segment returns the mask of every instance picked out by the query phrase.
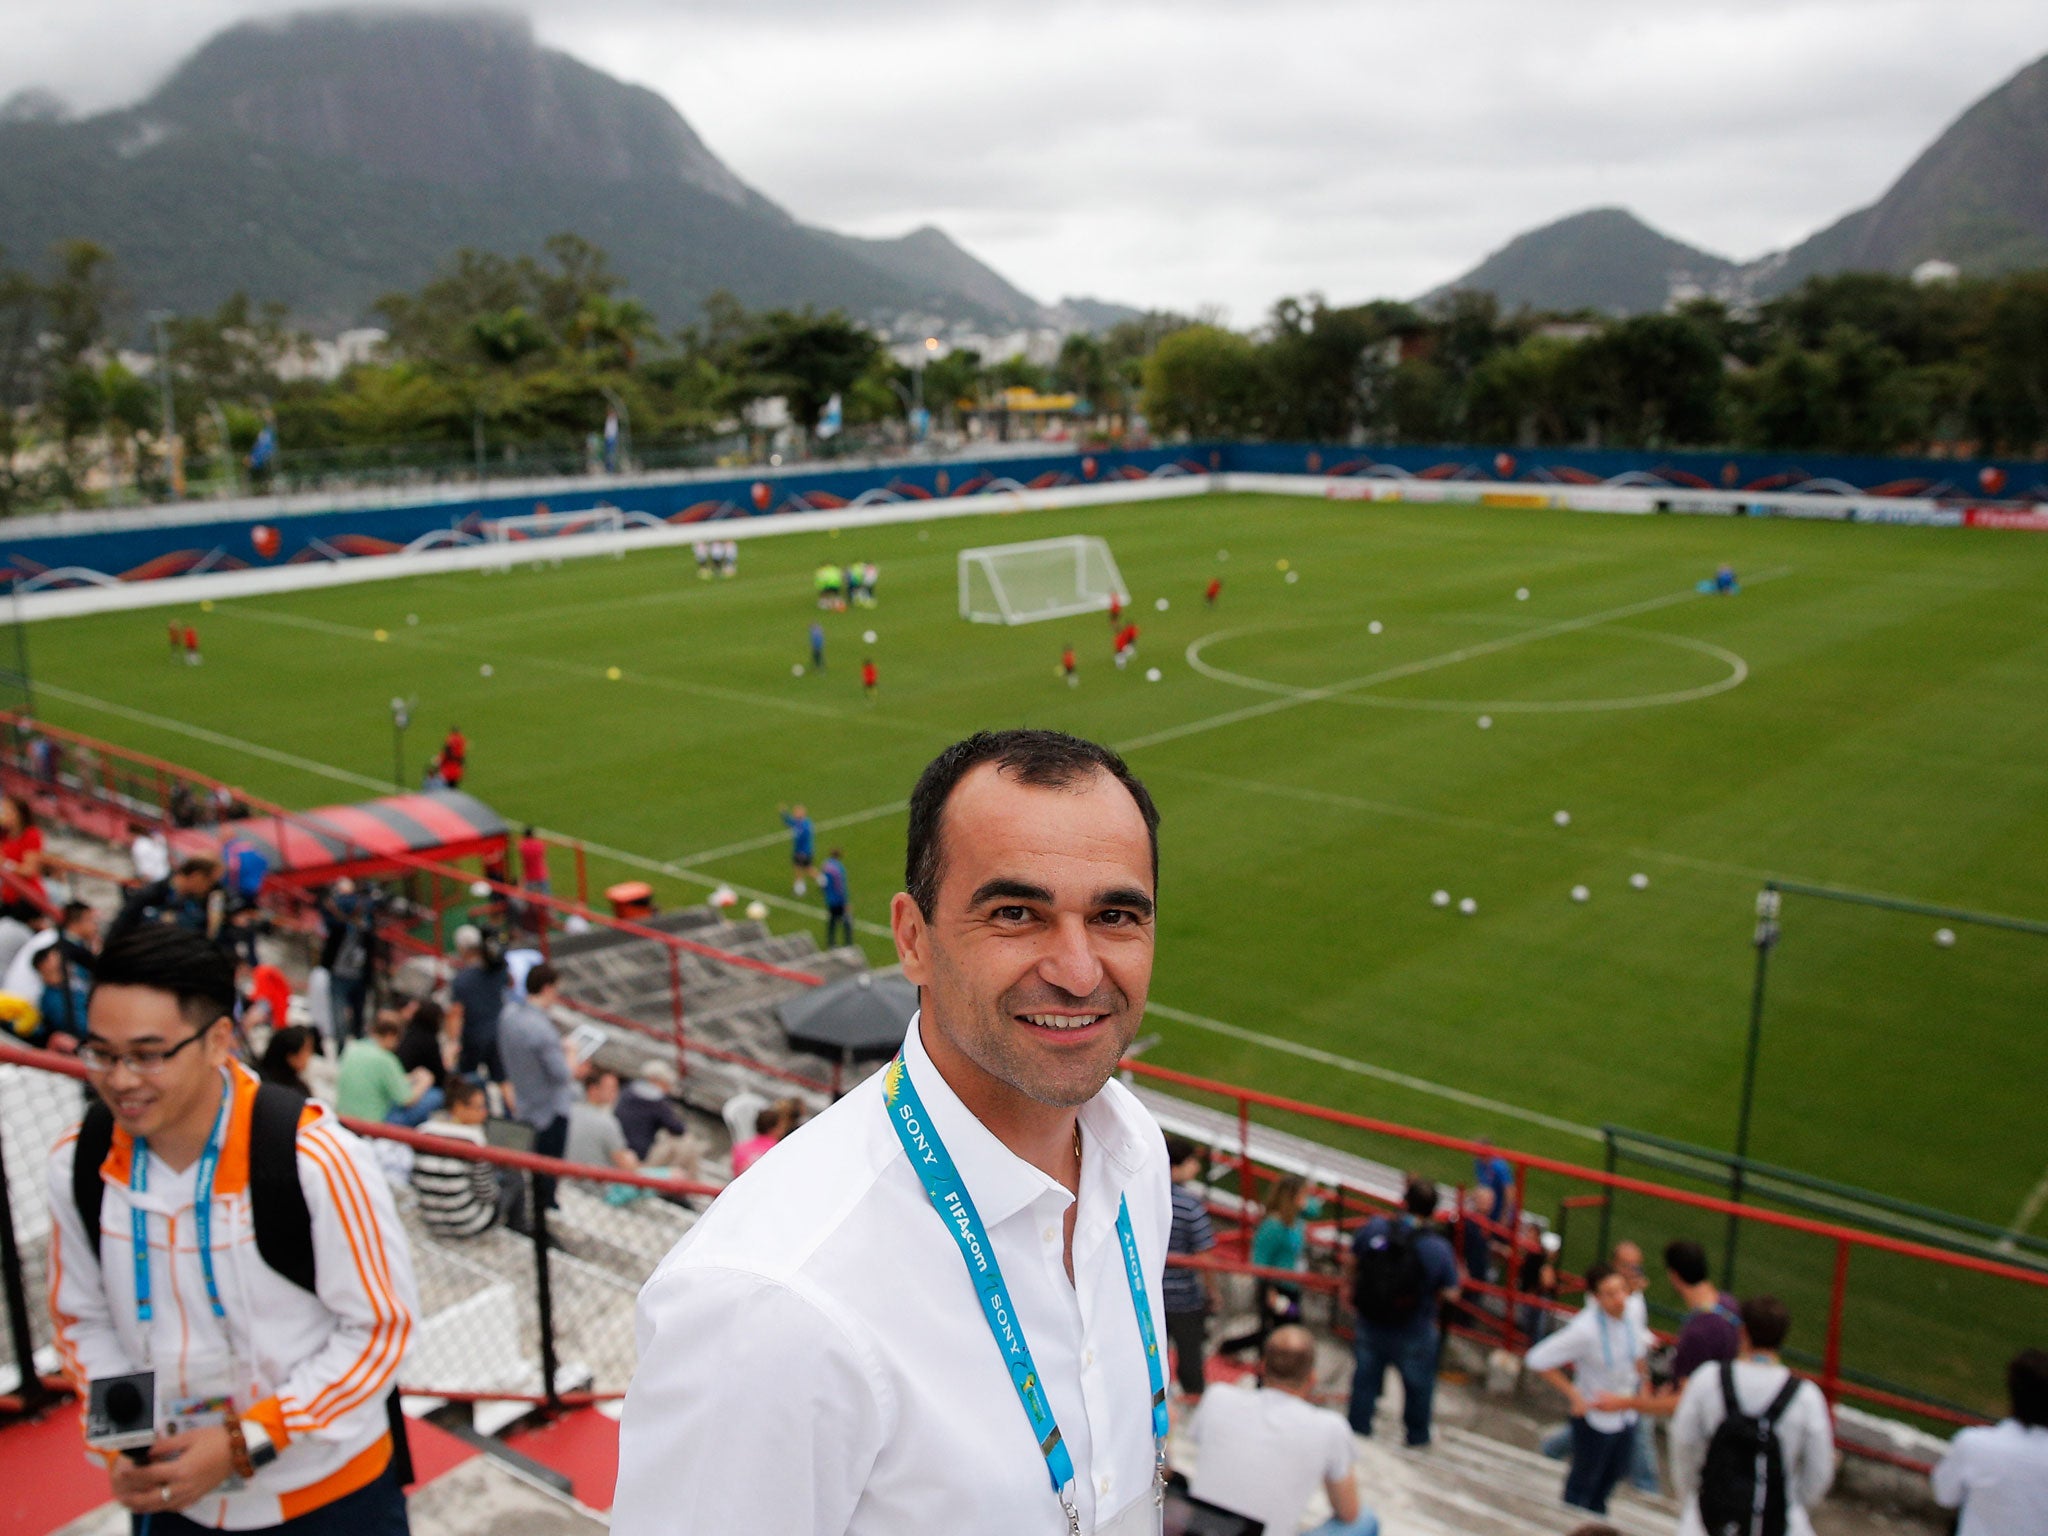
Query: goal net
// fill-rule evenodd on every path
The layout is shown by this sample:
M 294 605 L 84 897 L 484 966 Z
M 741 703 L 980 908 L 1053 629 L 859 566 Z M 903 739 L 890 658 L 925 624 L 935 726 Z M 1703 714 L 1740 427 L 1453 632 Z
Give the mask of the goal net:
M 481 523 L 481 532 L 486 542 L 505 543 L 529 541 L 592 533 L 621 531 L 626 525 L 624 514 L 617 508 L 600 506 L 579 511 L 512 516 L 489 520 Z
M 1091 536 L 1073 536 L 961 551 L 958 560 L 960 616 L 979 623 L 1021 624 L 1108 609 L 1113 595 L 1122 598 L 1127 591 L 1105 540 Z

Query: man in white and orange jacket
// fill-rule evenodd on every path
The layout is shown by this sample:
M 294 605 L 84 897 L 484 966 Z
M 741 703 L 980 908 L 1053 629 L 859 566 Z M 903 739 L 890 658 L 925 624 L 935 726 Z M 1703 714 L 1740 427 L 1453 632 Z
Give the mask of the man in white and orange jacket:
M 403 1491 L 397 1480 L 389 1401 L 418 1306 L 409 1253 L 388 1191 L 363 1147 L 322 1107 L 297 1111 L 296 1170 L 311 1272 L 297 1280 L 275 1270 L 260 1251 L 252 1198 L 251 1136 L 260 1084 L 232 1054 L 233 974 L 219 949 L 175 927 L 150 925 L 109 944 L 97 972 L 82 1057 L 113 1119 L 98 1173 L 98 1238 L 86 1231 L 77 1179 L 81 1127 L 61 1137 L 51 1155 L 51 1306 L 64 1367 L 83 1392 L 91 1379 L 154 1370 L 159 1434 L 145 1458 L 109 1457 L 112 1494 L 157 1536 L 205 1528 L 399 1536 L 407 1530 Z M 146 1233 L 147 1264 L 136 1263 L 134 1233 Z

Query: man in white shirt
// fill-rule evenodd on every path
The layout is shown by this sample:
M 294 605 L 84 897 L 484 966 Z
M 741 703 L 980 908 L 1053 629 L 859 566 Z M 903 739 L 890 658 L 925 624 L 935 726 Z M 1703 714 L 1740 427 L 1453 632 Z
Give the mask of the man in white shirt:
M 1932 1474 L 1933 1495 L 1942 1506 L 1962 1510 L 1956 1536 L 2039 1536 L 2048 1531 L 2048 1351 L 2030 1348 L 2013 1357 L 2007 1372 L 2011 1416 L 1996 1425 L 1965 1428 L 1954 1437 L 1949 1450 Z
M 1346 1416 L 1314 1404 L 1314 1336 L 1298 1325 L 1285 1325 L 1269 1335 L 1262 1356 L 1263 1391 L 1230 1382 L 1207 1389 L 1188 1431 L 1200 1454 L 1189 1489 L 1195 1497 L 1262 1521 L 1269 1536 L 1290 1536 L 1299 1529 L 1315 1488 L 1322 1487 L 1334 1516 L 1315 1527 L 1309 1536 L 1376 1536 L 1378 1519 L 1361 1507 L 1354 1473 L 1355 1445 Z
M 921 996 L 899 1060 L 788 1138 L 724 1193 L 647 1282 L 638 1309 L 639 1365 L 623 1413 L 613 1529 L 622 1536 L 885 1536 L 964 1530 L 979 1536 L 1113 1536 L 1158 1531 L 1165 1406 L 1161 1280 L 1170 1220 L 1169 1174 L 1161 1131 L 1112 1073 L 1141 1021 L 1152 968 L 1157 810 L 1114 753 L 1057 732 L 980 733 L 927 766 L 911 798 L 906 883 L 890 914 L 900 960 Z
M 1605 1514 L 1608 1496 L 1627 1469 L 1634 1441 L 1635 1410 L 1627 1404 L 1643 1389 L 1646 1337 L 1628 1318 L 1629 1281 L 1622 1273 L 1597 1262 L 1586 1271 L 1586 1291 L 1593 1301 L 1559 1331 L 1533 1345 L 1524 1359 L 1528 1368 L 1541 1374 L 1569 1399 L 1571 1413 L 1572 1457 L 1563 1492 L 1564 1503 L 1597 1514 Z
M 1778 1409 L 1771 1429 L 1779 1448 L 1787 1536 L 1813 1536 L 1809 1511 L 1818 1504 L 1832 1482 L 1835 1466 L 1832 1418 L 1819 1386 L 1803 1380 L 1781 1405 L 1778 1398 L 1793 1377 L 1777 1355 L 1790 1326 L 1789 1312 L 1777 1297 L 1759 1296 L 1741 1303 L 1741 1350 L 1734 1362 L 1717 1362 L 1694 1370 L 1684 1389 L 1670 1430 L 1673 1476 L 1681 1506 L 1680 1536 L 1705 1536 L 1708 1528 L 1701 1501 L 1715 1497 L 1708 1465 L 1710 1447 L 1728 1412 L 1726 1397 L 1730 1387 L 1741 1414 L 1755 1419 Z

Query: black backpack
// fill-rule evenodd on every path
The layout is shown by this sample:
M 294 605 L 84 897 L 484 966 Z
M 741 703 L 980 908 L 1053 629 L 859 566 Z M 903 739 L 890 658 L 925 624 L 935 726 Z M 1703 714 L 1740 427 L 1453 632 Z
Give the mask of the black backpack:
M 1418 1247 L 1419 1233 L 1414 1223 L 1391 1219 L 1367 1238 L 1355 1257 L 1353 1300 L 1358 1314 L 1366 1323 L 1395 1328 L 1413 1319 L 1424 1302 L 1428 1279 Z
M 298 1177 L 296 1135 L 305 1100 L 297 1093 L 274 1083 L 260 1084 L 252 1108 L 249 1168 L 252 1217 L 259 1256 L 277 1274 L 310 1293 L 318 1291 L 311 1216 Z M 95 1098 L 87 1110 L 75 1144 L 72 1177 L 74 1203 L 98 1256 L 104 1185 L 99 1171 L 112 1145 L 113 1119 L 106 1105 Z M 386 1400 L 393 1447 L 391 1467 L 402 1487 L 415 1481 L 400 1397 L 395 1387 Z
M 1788 1504 L 1782 1453 L 1776 1429 L 1802 1383 L 1792 1374 L 1760 1416 L 1743 1414 L 1735 1394 L 1733 1362 L 1720 1362 L 1718 1370 L 1725 1413 L 1709 1444 L 1697 1496 L 1707 1536 L 1784 1536 L 1788 1526 Z

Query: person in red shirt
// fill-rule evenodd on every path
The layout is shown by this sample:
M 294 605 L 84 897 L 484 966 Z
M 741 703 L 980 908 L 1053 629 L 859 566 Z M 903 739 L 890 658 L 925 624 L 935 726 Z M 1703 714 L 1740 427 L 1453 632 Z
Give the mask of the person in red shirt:
M 551 895 L 551 885 L 547 863 L 546 845 L 533 826 L 527 826 L 518 844 L 523 888 L 545 895 Z
M 1068 645 L 1063 650 L 1061 666 L 1068 687 L 1077 687 L 1078 683 L 1076 654 L 1072 646 Z
M 870 703 L 874 702 L 878 680 L 878 671 L 875 663 L 870 657 L 863 661 L 860 675 L 864 693 Z
M 191 665 L 200 665 L 202 661 L 199 638 L 195 627 L 187 623 L 183 631 L 183 641 L 186 664 Z
M 1114 626 L 1120 622 L 1123 611 L 1123 600 L 1120 594 L 1112 592 L 1109 599 L 1108 616 L 1110 624 Z
M 1131 655 L 1135 654 L 1135 644 L 1139 631 L 1135 622 L 1127 625 L 1116 634 L 1114 641 L 1114 664 L 1120 669 L 1125 667 Z
M 444 741 L 439 758 L 441 779 L 450 790 L 459 789 L 466 770 L 466 740 L 458 727 L 451 727 Z
M 49 902 L 42 878 L 44 851 L 43 838 L 28 803 L 17 795 L 0 796 L 0 909 L 25 916 L 42 914 Z
M 1221 577 L 1213 577 L 1205 589 L 1205 601 L 1208 606 L 1213 608 L 1217 603 L 1222 587 Z
M 174 619 L 169 622 L 168 629 L 170 659 L 175 663 L 181 658 L 184 646 L 184 636 L 183 627 Z
M 250 964 L 245 960 L 237 965 L 237 983 L 246 1004 L 241 1021 L 246 1030 L 264 1022 L 274 1031 L 281 1031 L 289 1025 L 289 1006 L 292 993 L 288 979 L 280 969 L 267 963 Z M 259 1004 L 266 1010 L 260 1017 L 252 1012 Z

